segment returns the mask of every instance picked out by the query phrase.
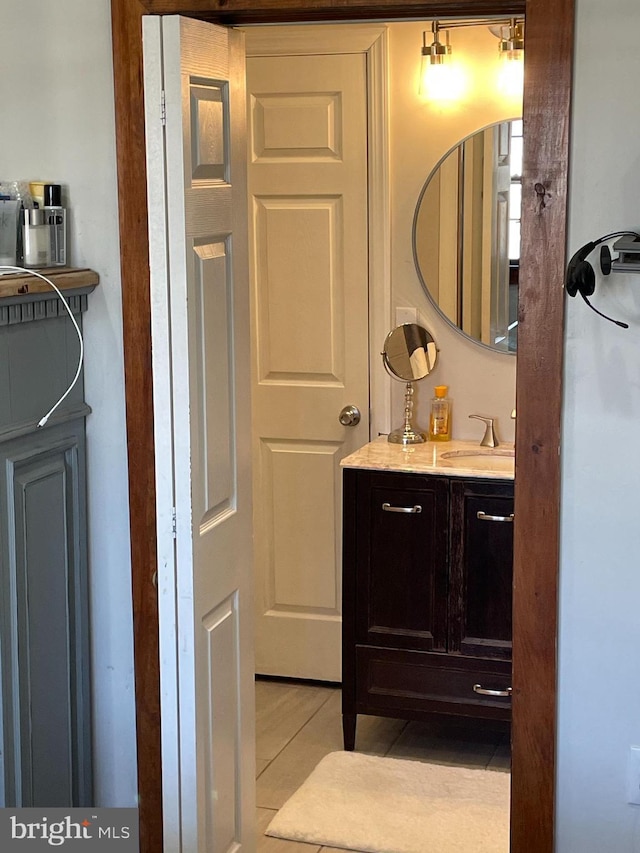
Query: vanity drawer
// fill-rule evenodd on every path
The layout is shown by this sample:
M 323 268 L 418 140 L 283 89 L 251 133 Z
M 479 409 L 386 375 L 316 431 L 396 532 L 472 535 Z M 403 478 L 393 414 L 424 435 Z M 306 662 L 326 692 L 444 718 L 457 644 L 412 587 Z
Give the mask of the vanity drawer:
M 482 689 L 504 691 L 511 685 L 511 665 L 508 661 L 471 659 L 456 656 L 361 646 L 356 648 L 356 713 L 375 713 L 376 708 L 386 715 L 394 709 L 402 717 L 402 712 L 429 711 L 502 719 L 510 719 L 510 696 L 504 697 L 481 694 L 473 690 L 476 684 Z

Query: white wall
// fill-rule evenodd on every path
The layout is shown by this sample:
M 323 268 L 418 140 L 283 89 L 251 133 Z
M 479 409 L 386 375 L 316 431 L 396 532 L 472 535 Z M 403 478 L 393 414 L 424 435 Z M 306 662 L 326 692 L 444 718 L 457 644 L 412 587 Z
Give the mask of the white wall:
M 0 177 L 6 180 L 32 178 L 65 184 L 71 219 L 71 263 L 96 269 L 102 281 L 91 296 L 84 320 L 86 348 L 85 388 L 87 400 L 93 410 L 87 421 L 89 537 L 95 784 L 96 806 L 133 806 L 136 802 L 136 775 L 127 468 L 124 410 L 122 329 L 109 0 L 1 0 L 0 29 L 4 34 L 0 56 L 0 101 L 3 119 L 0 137 Z
M 638 522 L 640 454 L 640 276 L 613 275 L 608 279 L 599 278 L 593 303 L 604 312 L 631 325 L 626 331 L 594 315 L 581 300 L 568 300 L 567 309 L 562 462 L 562 514 L 557 853 L 629 853 L 640 850 L 640 806 L 626 805 L 625 774 L 628 746 L 640 743 L 640 526 Z M 577 0 L 577 28 L 570 187 L 569 249 L 571 253 L 588 241 L 615 230 L 640 227 L 640 116 L 638 109 L 640 6 L 636 0 L 610 0 L 604 9 L 600 0 Z
M 497 38 L 485 27 L 462 28 L 450 30 L 454 58 L 464 66 L 468 84 L 462 96 L 450 105 L 430 102 L 419 95 L 419 73 L 422 32 L 430 26 L 421 22 L 402 22 L 389 24 L 391 195 L 391 268 L 392 302 L 394 308 L 408 306 L 418 308 L 420 322 L 431 331 L 439 348 L 439 362 L 432 376 L 416 384 L 416 423 L 424 429 L 428 424 L 428 405 L 435 385 L 448 383 L 453 404 L 453 434 L 455 438 L 482 438 L 482 426 L 467 417 L 472 412 L 498 417 L 497 429 L 502 440 L 513 441 L 514 429 L 510 414 L 515 404 L 515 381 L 516 359 L 513 355 L 493 352 L 464 337 L 443 319 L 426 296 L 415 269 L 412 246 L 412 229 L 415 206 L 425 181 L 442 156 L 468 135 L 492 123 L 521 115 L 521 98 L 507 97 L 496 90 L 495 79 L 499 66 Z M 392 427 L 400 426 L 404 407 L 402 383 L 394 383 Z

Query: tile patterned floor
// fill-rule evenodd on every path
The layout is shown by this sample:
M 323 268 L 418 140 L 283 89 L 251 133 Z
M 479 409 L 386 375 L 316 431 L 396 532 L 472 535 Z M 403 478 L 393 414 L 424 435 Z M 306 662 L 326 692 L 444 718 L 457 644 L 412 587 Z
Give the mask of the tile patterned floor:
M 304 781 L 322 758 L 330 752 L 342 749 L 342 736 L 339 688 L 263 680 L 256 680 L 256 745 L 258 853 L 342 853 L 334 848 L 281 840 L 264 836 L 264 831 L 276 812 Z M 426 724 L 360 715 L 357 726 L 356 749 L 365 753 L 429 761 L 435 763 L 508 771 L 510 762 L 508 736 L 498 731 L 479 730 L 467 724 L 447 721 Z

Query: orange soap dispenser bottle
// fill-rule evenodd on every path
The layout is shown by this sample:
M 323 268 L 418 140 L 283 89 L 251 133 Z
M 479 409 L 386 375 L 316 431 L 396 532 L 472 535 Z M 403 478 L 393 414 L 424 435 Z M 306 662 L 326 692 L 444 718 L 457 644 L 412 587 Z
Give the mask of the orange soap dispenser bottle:
M 429 422 L 429 439 L 435 441 L 449 441 L 451 438 L 451 403 L 447 396 L 448 386 L 445 385 L 435 386 L 435 396 L 432 398 Z

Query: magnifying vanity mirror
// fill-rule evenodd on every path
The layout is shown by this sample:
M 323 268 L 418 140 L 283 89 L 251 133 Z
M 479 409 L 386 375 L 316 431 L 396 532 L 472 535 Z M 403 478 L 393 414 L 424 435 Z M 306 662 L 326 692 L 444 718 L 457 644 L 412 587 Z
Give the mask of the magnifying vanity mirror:
M 425 442 L 428 438 L 424 432 L 414 430 L 412 422 L 413 410 L 413 382 L 424 378 L 432 372 L 437 362 L 437 349 L 434 339 L 428 331 L 418 324 L 409 323 L 398 326 L 389 333 L 385 341 L 382 356 L 385 368 L 392 377 L 406 383 L 405 396 L 404 425 L 388 435 L 388 442 L 406 445 Z
M 413 250 L 417 271 L 426 293 L 444 318 L 470 338 L 495 351 L 515 353 L 517 345 L 517 297 L 520 251 L 520 223 L 522 156 L 522 119 L 514 119 L 493 124 L 467 137 L 447 152 L 428 177 L 418 199 L 413 224 Z

